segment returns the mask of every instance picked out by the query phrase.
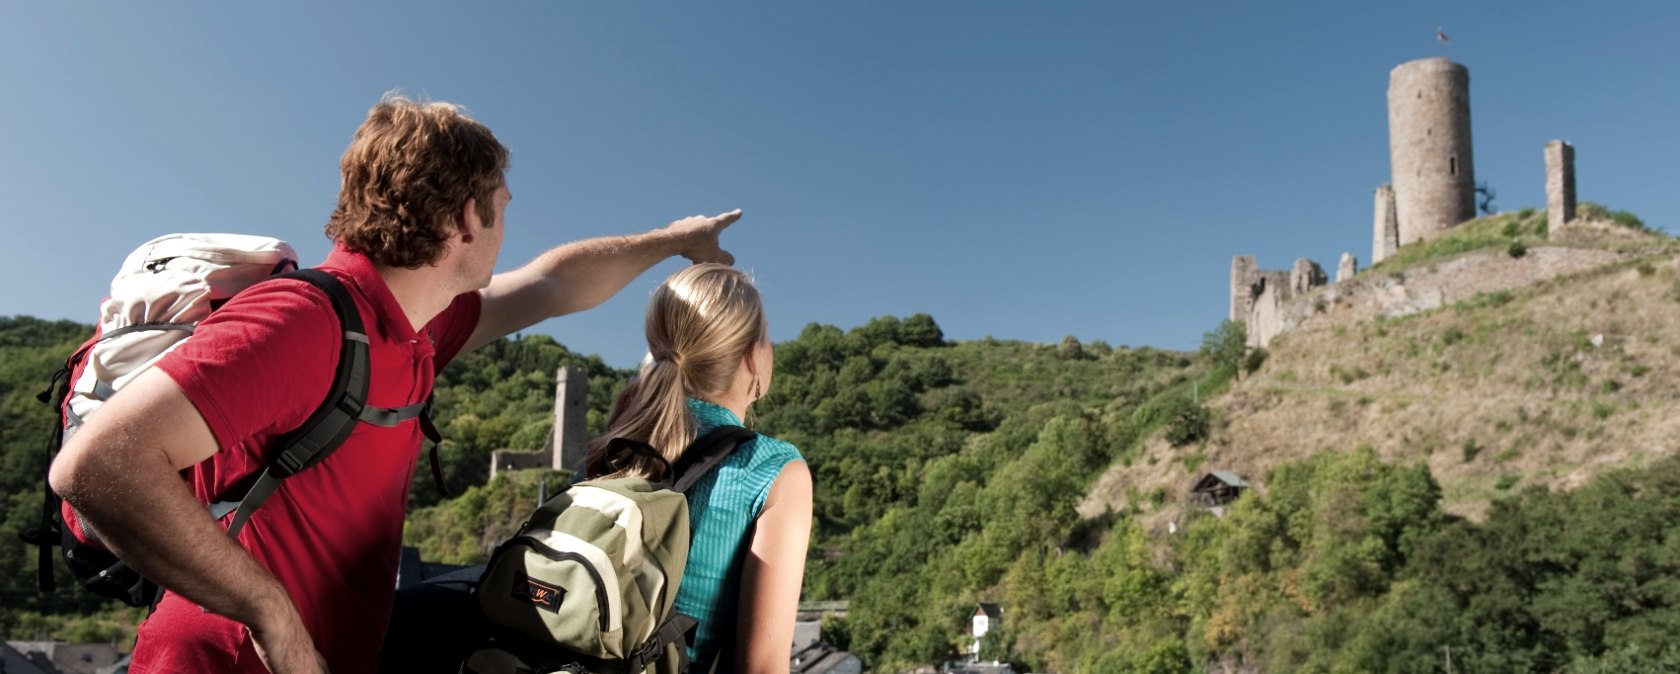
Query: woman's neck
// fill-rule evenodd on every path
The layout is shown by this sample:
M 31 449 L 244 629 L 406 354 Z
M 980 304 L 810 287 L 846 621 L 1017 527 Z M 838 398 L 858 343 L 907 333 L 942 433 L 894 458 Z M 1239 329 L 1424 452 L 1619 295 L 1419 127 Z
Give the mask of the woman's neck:
M 734 413 L 736 417 L 744 422 L 751 404 L 756 400 L 753 394 L 753 383 L 757 376 L 747 368 L 744 360 L 732 377 L 731 384 L 722 394 L 715 399 L 707 401 L 725 408 Z

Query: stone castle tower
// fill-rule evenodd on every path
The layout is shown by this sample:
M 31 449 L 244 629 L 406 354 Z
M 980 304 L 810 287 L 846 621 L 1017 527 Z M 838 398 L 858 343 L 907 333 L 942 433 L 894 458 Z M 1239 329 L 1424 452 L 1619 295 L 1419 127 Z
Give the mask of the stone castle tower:
M 1390 138 L 1391 172 L 1399 245 L 1406 245 L 1475 217 L 1476 210 L 1469 99 L 1469 77 L 1467 67 L 1439 57 L 1410 61 L 1392 69 L 1387 95 Z M 1372 261 L 1381 257 L 1385 242 L 1377 241 Z
M 581 367 L 561 367 L 556 374 L 556 391 L 554 411 L 554 425 L 549 439 L 541 450 L 533 451 L 498 449 L 492 452 L 489 477 L 493 480 L 500 471 L 542 467 L 560 471 L 569 471 L 576 476 L 582 471 L 588 434 L 587 423 L 588 372 Z
M 1373 196 L 1372 265 L 1396 255 L 1401 247 L 1431 238 L 1477 216 L 1469 105 L 1469 75 L 1466 67 L 1443 58 L 1427 58 L 1401 64 L 1391 71 L 1387 95 L 1390 137 L 1391 182 L 1377 187 Z M 1364 284 L 1357 283 L 1358 264 L 1352 253 L 1344 253 L 1337 267 L 1334 287 L 1319 289 L 1330 284 L 1322 268 L 1309 259 L 1299 259 L 1290 270 L 1260 270 L 1253 256 L 1234 256 L 1230 272 L 1230 319 L 1245 326 L 1250 346 L 1267 347 L 1273 338 L 1339 306 L 1378 305 L 1382 315 L 1400 315 L 1441 306 L 1448 299 L 1442 289 L 1413 294 L 1399 273 Z M 1545 146 L 1548 236 L 1556 238 L 1577 220 L 1573 145 L 1556 139 Z

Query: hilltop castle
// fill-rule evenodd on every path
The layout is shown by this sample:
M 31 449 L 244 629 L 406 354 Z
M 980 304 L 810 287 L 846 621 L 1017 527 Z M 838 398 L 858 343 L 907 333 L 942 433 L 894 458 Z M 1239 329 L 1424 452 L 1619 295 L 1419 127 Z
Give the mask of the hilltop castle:
M 1476 216 L 1476 191 L 1471 134 L 1468 68 L 1440 57 L 1409 61 L 1391 70 L 1387 92 L 1391 181 L 1375 189 L 1371 264 L 1390 257 L 1403 246 L 1430 239 Z M 1230 320 L 1245 324 L 1250 346 L 1262 347 L 1291 326 L 1285 306 L 1329 282 L 1320 265 L 1306 258 L 1298 259 L 1291 270 L 1260 270 L 1253 256 L 1235 256 L 1231 266 Z M 1545 146 L 1548 223 L 1554 233 L 1574 217 L 1573 147 L 1561 141 L 1552 141 Z M 1357 272 L 1357 259 L 1350 253 L 1342 254 L 1335 282 L 1350 280 Z

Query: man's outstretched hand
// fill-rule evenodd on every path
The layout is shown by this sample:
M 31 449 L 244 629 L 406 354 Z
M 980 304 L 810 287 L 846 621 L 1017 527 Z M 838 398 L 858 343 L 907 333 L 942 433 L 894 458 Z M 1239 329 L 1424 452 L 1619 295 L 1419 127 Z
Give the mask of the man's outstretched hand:
M 739 208 L 733 211 L 713 216 L 694 215 L 671 223 L 666 229 L 678 238 L 678 254 L 695 263 L 714 262 L 729 265 L 734 263 L 734 256 L 720 246 L 720 236 L 725 229 L 741 217 L 742 212 Z

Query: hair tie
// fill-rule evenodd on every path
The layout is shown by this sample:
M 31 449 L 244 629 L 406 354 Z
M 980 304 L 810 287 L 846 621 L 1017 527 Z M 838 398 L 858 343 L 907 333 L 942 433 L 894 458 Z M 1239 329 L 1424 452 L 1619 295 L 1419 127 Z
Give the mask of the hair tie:
M 667 361 L 676 365 L 680 371 L 682 368 L 684 359 L 680 353 L 672 352 L 666 354 L 653 356 L 655 361 Z

